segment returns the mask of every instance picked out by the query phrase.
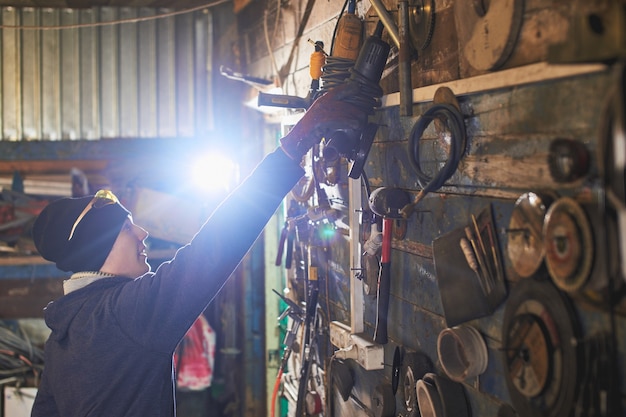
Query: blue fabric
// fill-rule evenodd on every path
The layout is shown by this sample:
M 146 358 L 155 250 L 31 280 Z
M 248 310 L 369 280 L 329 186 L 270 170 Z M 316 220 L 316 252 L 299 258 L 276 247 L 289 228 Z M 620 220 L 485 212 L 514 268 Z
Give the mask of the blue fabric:
M 45 319 L 52 332 L 45 346 L 45 367 L 32 413 L 32 417 L 83 417 L 88 416 L 111 417 L 157 417 L 174 415 L 173 351 L 188 329 L 215 296 L 257 238 L 282 200 L 304 173 L 300 166 L 278 149 L 265 158 L 254 171 L 214 212 L 189 244 L 179 249 L 173 259 L 163 264 L 155 271 L 135 279 L 116 277 L 102 279 L 51 302 L 46 308 Z

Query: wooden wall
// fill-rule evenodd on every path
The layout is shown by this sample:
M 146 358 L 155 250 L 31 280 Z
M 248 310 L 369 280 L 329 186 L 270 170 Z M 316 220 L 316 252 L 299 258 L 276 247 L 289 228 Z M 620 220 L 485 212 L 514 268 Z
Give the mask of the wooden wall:
M 615 212 L 606 194 L 615 182 L 605 160 L 614 136 L 605 130 L 612 97 L 620 92 L 622 45 L 619 27 L 625 14 L 622 2 L 516 1 L 491 2 L 484 20 L 473 15 L 472 2 L 435 0 L 435 26 L 430 43 L 424 50 L 412 50 L 411 71 L 412 107 L 409 116 L 400 110 L 399 52 L 386 31 L 383 38 L 393 46 L 381 84 L 385 93 L 382 106 L 372 118 L 380 125 L 364 169 L 372 191 L 384 186 L 405 190 L 414 199 L 423 187 L 409 159 L 411 130 L 433 103 L 435 93 L 441 87 L 449 88 L 457 100 L 466 135 L 463 154 L 456 170 L 441 188 L 428 194 L 403 223 L 407 234 L 393 239 L 389 341 L 384 347 L 385 369 L 371 372 L 347 361 L 356 381 L 352 393 L 371 410 L 377 409 L 371 395 L 379 384 L 391 384 L 394 350 L 425 353 L 433 364 L 433 372 L 444 375 L 437 351 L 437 335 L 450 325 L 451 305 L 445 306 L 442 292 L 475 277 L 450 241 L 486 209 L 491 210 L 495 245 L 503 269 L 504 293 L 490 304 L 470 292 L 455 312 L 458 316 L 480 304 L 489 312 L 462 322 L 479 330 L 486 343 L 489 357 L 486 371 L 478 377 L 465 380 L 462 385 L 472 416 L 509 415 L 511 405 L 521 415 L 540 415 L 542 406 L 520 406 L 519 395 L 510 393 L 505 344 L 507 307 L 520 299 L 518 292 L 529 285 L 539 292 L 554 285 L 545 265 L 530 277 L 520 277 L 509 258 L 510 223 L 517 199 L 529 191 L 558 198 L 571 197 L 583 210 L 593 232 L 581 256 L 592 253 L 593 263 L 587 282 L 580 291 L 556 291 L 555 306 L 563 299 L 574 308 L 568 325 L 579 331 L 574 351 L 581 356 L 569 377 L 578 381 L 570 391 L 561 384 L 552 387 L 566 404 L 543 406 L 544 415 L 563 415 L 564 410 L 574 410 L 585 399 L 583 386 L 589 375 L 586 369 L 594 337 L 608 333 L 616 343 L 617 352 L 606 369 L 616 370 L 617 402 L 622 402 L 626 391 L 625 309 L 620 294 L 624 284 L 618 250 L 621 240 Z M 278 29 L 268 48 L 263 35 L 262 19 L 245 20 L 249 72 L 264 76 L 277 75 L 287 94 L 306 96 L 309 84 L 308 61 L 312 48 L 307 39 L 321 40 L 330 45 L 341 2 L 314 2 L 306 20 L 306 5 L 288 2 L 276 21 Z M 350 324 L 350 281 L 356 276 L 350 261 L 350 238 L 339 238 L 332 242 L 322 298 L 332 320 Z M 550 146 L 558 139 L 566 139 L 583 146 L 590 159 L 583 176 L 563 182 L 550 173 Z M 445 163 L 450 137 L 442 136 L 431 125 L 424 133 L 421 159 L 434 174 Z M 376 296 L 364 295 L 364 335 L 371 338 L 376 320 Z M 380 18 L 374 7 L 363 2 L 356 6 L 368 36 Z M 355 401 L 334 398 L 334 416 L 365 415 Z M 395 395 L 396 415 L 416 415 L 407 410 L 400 392 Z M 384 1 L 388 14 L 397 22 L 397 3 Z M 342 178 L 335 187 L 339 195 L 346 195 L 347 178 Z M 268 25 L 276 19 L 276 9 L 269 5 Z M 362 237 L 368 230 L 352 231 L 352 236 Z M 239 18 L 261 15 L 258 9 Z M 559 380 L 556 370 L 549 381 Z

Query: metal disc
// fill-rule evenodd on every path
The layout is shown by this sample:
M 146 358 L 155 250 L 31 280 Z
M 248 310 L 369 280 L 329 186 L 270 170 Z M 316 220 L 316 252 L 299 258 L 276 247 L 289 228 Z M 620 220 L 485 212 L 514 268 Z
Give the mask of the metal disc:
M 545 259 L 549 273 L 557 287 L 565 291 L 571 292 L 579 290 L 585 285 L 590 275 L 593 262 L 594 246 L 591 227 L 588 219 L 583 209 L 571 198 L 565 197 L 559 199 L 548 209 L 544 222 L 543 232 L 546 251 Z
M 476 0 L 467 0 L 454 2 L 455 22 L 462 55 L 472 67 L 480 71 L 490 71 L 498 69 L 508 60 L 514 49 L 523 22 L 524 0 L 503 0 L 487 2 Z
M 507 247 L 508 256 L 514 269 L 520 277 L 525 278 L 532 276 L 539 268 L 544 259 L 545 251 L 543 239 L 543 223 L 547 208 L 552 200 L 549 196 L 541 196 L 531 191 L 520 196 L 517 200 L 514 207 L 509 224 Z
M 516 333 L 510 338 L 511 342 L 506 349 L 514 352 L 509 363 L 509 375 L 515 388 L 526 397 L 536 397 L 543 391 L 550 376 L 551 366 L 549 353 L 550 343 L 546 328 L 540 318 L 532 314 L 523 314 L 514 318 L 511 326 L 516 329 Z M 536 309 L 542 311 L 540 306 Z
M 428 373 L 433 372 L 434 366 L 429 357 L 424 352 L 405 352 L 402 362 L 401 382 L 402 388 L 401 393 L 406 409 L 410 412 L 417 409 L 416 385 L 417 381 L 423 378 Z
M 434 0 L 409 0 L 409 30 L 411 42 L 414 48 L 418 50 L 423 50 L 427 48 L 430 43 L 434 31 L 435 17 L 435 4 Z
M 521 417 L 553 417 L 568 416 L 574 404 L 580 375 L 579 360 L 581 359 L 577 341 L 580 337 L 581 331 L 575 316 L 575 311 L 569 299 L 548 280 L 525 279 L 518 282 L 513 288 L 505 308 L 503 324 L 503 356 L 507 387 L 514 407 Z
M 344 402 L 348 400 L 351 392 L 354 385 L 354 378 L 351 370 L 344 362 L 340 360 L 335 360 L 332 365 L 332 369 L 331 380 L 333 385 L 337 390 L 341 397 Z
M 392 370 L 392 393 L 395 395 L 397 391 L 400 379 L 401 366 L 402 362 L 402 356 L 401 351 L 399 346 L 396 346 L 393 357 Z

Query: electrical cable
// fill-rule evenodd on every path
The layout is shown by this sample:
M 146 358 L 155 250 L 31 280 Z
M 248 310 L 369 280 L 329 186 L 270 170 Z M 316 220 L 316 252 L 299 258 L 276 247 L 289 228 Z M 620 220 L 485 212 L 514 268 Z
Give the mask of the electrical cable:
M 465 150 L 466 142 L 466 135 L 463 116 L 457 108 L 452 105 L 444 103 L 434 105 L 425 112 L 419 119 L 414 126 L 409 137 L 409 159 L 417 175 L 418 184 L 422 187 L 414 202 L 408 205 L 402 211 L 404 217 L 408 217 L 414 208 L 425 195 L 442 187 L 447 180 L 451 177 L 456 170 Z M 447 121 L 446 126 L 450 131 L 451 135 L 450 146 L 448 153 L 448 159 L 442 168 L 432 178 L 423 171 L 420 161 L 420 154 L 419 149 L 421 140 L 425 131 L 434 120 Z
M 275 74 L 275 79 L 278 83 L 278 87 L 282 87 L 282 80 L 280 77 L 280 71 L 274 55 L 271 43 L 269 36 L 267 24 L 267 19 L 268 11 L 265 9 L 263 21 L 263 26 L 264 38 L 270 59 L 271 64 Z M 279 14 L 279 11 L 276 12 Z
M 282 366 L 281 366 L 277 375 L 275 382 L 271 399 L 271 406 L 270 417 L 276 417 L 276 405 L 281 379 L 283 374 L 283 370 Z
M 190 13 L 219 5 L 227 2 L 231 0 L 217 0 L 217 1 L 190 8 L 176 11 L 168 12 L 152 16 L 144 16 L 132 18 L 121 19 L 103 22 L 86 23 L 82 24 L 61 25 L 39 26 L 9 25 L 0 25 L 0 29 L 29 30 L 40 30 L 42 31 L 87 28 L 116 25 L 128 23 L 135 23 L 165 18 Z
M 28 337 L 20 328 L 21 336 L 7 328 L 0 326 L 0 375 L 5 376 L 12 376 L 25 375 L 31 373 L 37 378 L 43 367 L 44 358 L 43 351 L 33 345 Z
M 426 111 L 415 124 L 410 134 L 409 141 L 409 153 L 410 161 L 416 172 L 419 184 L 422 188 L 424 193 L 430 192 L 440 188 L 452 175 L 457 168 L 464 151 L 466 139 L 463 117 L 459 111 L 453 106 L 448 104 L 436 104 Z M 433 120 L 445 118 L 451 123 L 447 124 L 451 132 L 451 137 L 449 154 L 449 158 L 436 175 L 432 178 L 423 172 L 420 162 L 420 156 L 419 147 L 422 136 L 427 128 Z
M 346 58 L 338 57 L 332 55 L 326 58 L 326 63 L 323 68 L 323 74 L 322 78 L 323 82 L 322 89 L 325 91 L 333 88 L 343 83 L 350 75 L 349 71 L 354 65 L 354 61 Z

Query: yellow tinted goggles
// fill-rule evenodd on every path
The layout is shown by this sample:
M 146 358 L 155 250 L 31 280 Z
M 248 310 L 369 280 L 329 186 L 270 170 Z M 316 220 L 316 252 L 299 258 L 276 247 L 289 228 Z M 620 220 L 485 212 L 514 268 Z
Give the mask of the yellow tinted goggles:
M 94 208 L 100 208 L 111 204 L 115 204 L 119 202 L 118 198 L 109 190 L 99 190 L 92 199 L 86 206 L 77 218 L 72 227 L 67 241 L 71 240 L 77 227 L 81 221 L 90 210 Z

